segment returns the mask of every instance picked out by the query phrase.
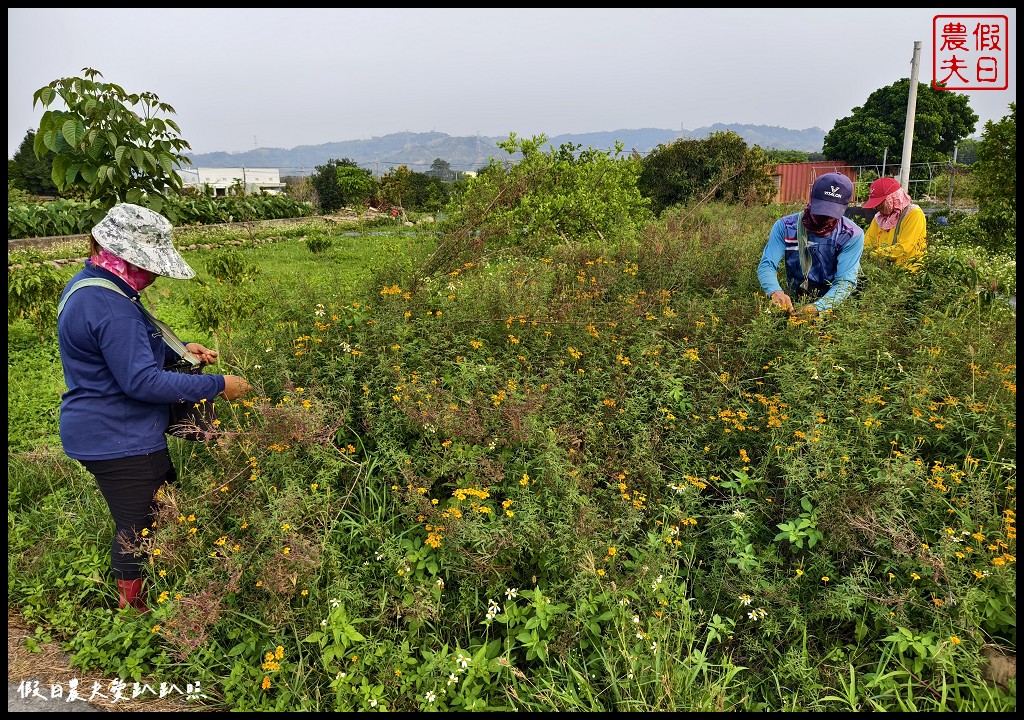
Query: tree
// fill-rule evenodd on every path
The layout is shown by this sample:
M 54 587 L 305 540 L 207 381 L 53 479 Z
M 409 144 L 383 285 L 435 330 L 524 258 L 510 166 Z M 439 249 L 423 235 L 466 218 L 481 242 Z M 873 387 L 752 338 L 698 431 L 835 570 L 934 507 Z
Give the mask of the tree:
M 151 92 L 129 93 L 118 85 L 97 80 L 103 75 L 95 69 L 83 68 L 83 77 L 60 78 L 37 90 L 33 96 L 33 107 L 39 102 L 45 109 L 34 142 L 36 159 L 43 160 L 49 152 L 54 154 L 51 180 L 62 194 L 72 188 L 80 189 L 86 200 L 96 201 L 92 211 L 96 222 L 117 202 L 131 202 L 162 213 L 167 206 L 168 216 L 173 222 L 173 209 L 165 204 L 168 192 L 181 190 L 182 180 L 175 168 L 192 162 L 183 152 L 191 147 L 180 136 L 180 129 L 174 120 L 159 116 L 175 114 L 174 108 Z M 58 100 L 63 102 L 65 110 L 51 108 Z
M 618 142 L 613 153 L 592 149 L 580 151 L 580 146 L 567 143 L 546 153 L 541 150 L 548 142 L 544 135 L 521 140 L 512 132 L 508 139 L 496 144 L 512 156 L 521 152 L 520 162 L 506 164 L 492 157 L 486 170 L 468 184 L 458 200 L 446 206 L 442 241 L 421 269 L 424 278 L 440 271 L 447 272 L 467 261 L 478 260 L 482 254 L 506 249 L 531 255 L 548 253 L 555 245 L 595 242 L 627 242 L 651 217 L 648 200 L 636 189 L 641 161 L 631 157 L 621 157 L 623 146 Z
M 393 168 L 380 179 L 378 186 L 376 199 L 381 204 L 399 207 L 404 207 L 404 199 L 412 194 L 410 179 L 413 173 L 404 164 L 397 168 Z
M 452 170 L 448 162 L 440 158 L 436 158 L 432 163 L 430 168 L 424 175 L 435 178 L 442 181 L 449 181 L 453 179 L 455 174 Z
M 769 149 L 765 151 L 766 159 L 770 164 L 802 163 L 810 161 L 810 153 L 803 151 L 775 149 Z
M 436 175 L 432 175 L 428 173 L 422 173 L 412 172 L 409 177 L 408 187 L 410 192 L 406 199 L 406 208 L 416 211 L 434 213 L 439 212 L 447 202 L 449 196 L 446 185 L 442 178 Z
M 345 206 L 346 200 L 344 192 L 339 183 L 338 169 L 343 168 L 352 168 L 359 169 L 358 162 L 347 158 L 337 160 L 329 160 L 325 165 L 315 166 L 315 172 L 310 176 L 310 180 L 317 194 L 321 212 L 326 213 L 333 212 Z
M 910 84 L 910 79 L 904 78 L 891 85 L 872 92 L 862 106 L 854 108 L 850 116 L 839 119 L 824 138 L 823 153 L 826 159 L 865 165 L 881 164 L 888 148 L 888 163 L 898 163 L 902 152 Z M 936 90 L 928 84 L 919 83 L 916 97 L 912 154 L 913 163 L 942 162 L 948 161 L 956 145 L 974 132 L 978 117 L 970 108 L 968 96 L 949 91 Z
M 1015 253 L 1016 230 L 1016 105 L 1013 101 L 1009 105 L 1010 113 L 997 122 L 988 121 L 978 147 L 978 161 L 973 167 L 975 179 L 975 195 L 978 202 L 978 224 L 986 236 L 978 243 L 990 249 Z
M 58 196 L 58 191 L 51 178 L 52 167 L 55 155 L 48 150 L 42 158 L 37 158 L 34 151 L 34 143 L 36 134 L 33 130 L 29 130 L 9 163 L 9 181 L 13 181 L 14 186 L 30 194 L 40 196 Z
M 376 183 L 370 170 L 357 167 L 342 166 L 336 169 L 338 185 L 344 206 L 350 207 L 357 206 L 363 206 L 374 194 Z
M 775 190 L 766 153 L 759 147 L 748 148 L 744 139 L 732 130 L 713 133 L 703 140 L 678 140 L 668 145 L 660 145 L 643 160 L 643 170 L 637 183 L 641 193 L 650 198 L 653 211 L 659 215 L 670 206 L 711 199 L 727 202 L 740 202 L 746 204 L 764 204 L 771 200 Z

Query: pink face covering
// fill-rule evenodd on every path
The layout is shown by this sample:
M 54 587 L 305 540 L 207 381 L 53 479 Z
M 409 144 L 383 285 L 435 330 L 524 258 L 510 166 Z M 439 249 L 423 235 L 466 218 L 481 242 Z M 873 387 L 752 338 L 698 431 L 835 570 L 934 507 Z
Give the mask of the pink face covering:
M 100 248 L 99 252 L 90 258 L 94 264 L 111 272 L 127 282 L 136 292 L 140 292 L 154 282 L 157 275 L 147 270 L 138 267 L 121 259 L 104 248 Z
M 901 187 L 886 197 L 879 206 L 874 219 L 882 230 L 891 230 L 897 225 L 901 211 L 912 203 L 910 196 Z

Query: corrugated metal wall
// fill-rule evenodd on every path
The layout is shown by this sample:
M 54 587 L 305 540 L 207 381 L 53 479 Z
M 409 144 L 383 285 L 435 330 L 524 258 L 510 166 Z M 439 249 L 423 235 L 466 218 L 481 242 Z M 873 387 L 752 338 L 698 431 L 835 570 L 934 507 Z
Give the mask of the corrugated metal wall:
M 778 164 L 773 171 L 773 177 L 776 187 L 776 194 L 775 201 L 779 203 L 802 203 L 809 200 L 811 186 L 817 178 L 823 174 L 834 172 L 846 175 L 855 184 L 857 180 L 857 171 L 847 163 L 832 161 L 820 161 L 816 162 L 792 163 Z M 855 196 L 854 202 L 858 201 Z

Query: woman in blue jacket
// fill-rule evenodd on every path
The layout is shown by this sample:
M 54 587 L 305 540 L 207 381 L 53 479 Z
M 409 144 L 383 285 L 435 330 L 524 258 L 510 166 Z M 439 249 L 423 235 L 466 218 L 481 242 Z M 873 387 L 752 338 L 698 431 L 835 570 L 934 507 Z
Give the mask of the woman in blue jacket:
M 179 360 L 142 309 L 140 292 L 159 276 L 188 280 L 196 275 L 173 246 L 169 220 L 142 206 L 125 203 L 114 206 L 91 231 L 89 259 L 64 289 L 57 323 L 59 348 L 67 391 L 63 394 L 60 409 L 60 436 L 65 454 L 78 461 L 95 477 L 116 526 L 111 548 L 111 568 L 117 583 L 120 608 L 130 606 L 145 613 L 141 562 L 135 551 L 140 531 L 153 521 L 156 491 L 163 485 L 177 480 L 165 437 L 172 402 L 212 402 L 219 395 L 230 401 L 249 393 L 251 386 L 240 376 L 173 372 L 164 368 Z M 197 343 L 188 343 L 184 348 L 203 365 L 216 361 L 217 353 Z M 73 286 L 82 279 L 101 279 L 115 284 L 118 290 L 100 285 Z

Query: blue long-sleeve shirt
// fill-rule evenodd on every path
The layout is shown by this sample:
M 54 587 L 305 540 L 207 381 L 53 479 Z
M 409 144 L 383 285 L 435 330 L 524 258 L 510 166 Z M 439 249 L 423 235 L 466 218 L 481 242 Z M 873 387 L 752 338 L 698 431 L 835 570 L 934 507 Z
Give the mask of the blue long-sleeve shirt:
M 811 281 L 828 286 L 828 290 L 813 302 L 820 313 L 839 303 L 855 289 L 864 247 L 864 231 L 855 223 L 844 217 L 839 222 L 834 230 L 826 236 L 818 236 L 808 232 L 808 248 L 812 258 Z M 768 295 L 782 289 L 778 279 L 779 264 L 785 260 L 788 294 L 794 294 L 804 278 L 800 269 L 797 236 L 797 223 L 801 213 L 795 213 L 781 218 L 774 223 L 757 268 L 757 275 L 762 288 Z
M 85 278 L 104 278 L 117 284 L 128 297 L 107 288 L 92 286 L 78 288 L 69 298 L 58 318 L 58 342 L 67 390 L 62 396 L 59 422 L 61 443 L 67 456 L 78 460 L 103 460 L 148 454 L 168 447 L 165 432 L 168 424 L 170 403 L 212 401 L 225 389 L 224 375 L 179 373 L 162 369 L 175 359 L 174 354 L 137 305 L 140 295 L 118 276 L 87 261 L 86 266 L 73 277 L 62 293 L 62 298 L 74 283 Z

